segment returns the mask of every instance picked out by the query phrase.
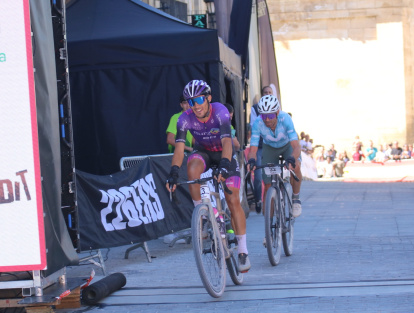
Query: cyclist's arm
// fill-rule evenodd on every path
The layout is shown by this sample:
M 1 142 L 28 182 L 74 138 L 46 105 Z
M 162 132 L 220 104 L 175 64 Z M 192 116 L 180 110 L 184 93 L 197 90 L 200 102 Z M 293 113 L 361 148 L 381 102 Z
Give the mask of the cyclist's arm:
M 232 149 L 233 151 L 232 145 L 232 141 L 231 137 L 226 137 L 221 139 L 223 149 L 222 152 L 222 158 L 226 158 L 230 161 L 231 161 L 232 155 Z
M 186 115 L 182 114 L 178 119 L 177 124 L 177 132 L 175 140 L 175 147 L 174 154 L 172 160 L 172 166 L 177 165 L 175 166 L 181 167 L 184 157 L 185 144 L 186 140 L 186 135 L 188 130 L 189 129 L 184 126 L 189 124 L 187 119 L 186 120 Z
M 169 144 L 174 147 L 176 146 L 175 136 L 176 138 L 175 134 L 168 132 L 167 135 L 167 144 Z M 194 148 L 186 146 L 183 148 L 187 151 L 191 151 L 190 152 L 194 150 L 192 149 Z
M 175 166 L 181 167 L 184 157 L 184 151 L 185 143 L 181 142 L 176 142 L 175 144 L 175 148 L 173 157 L 172 158 L 172 162 L 171 166 L 177 165 Z
M 250 148 L 248 156 L 248 160 L 251 160 L 249 159 L 254 158 L 256 161 L 257 157 L 258 146 L 250 146 Z

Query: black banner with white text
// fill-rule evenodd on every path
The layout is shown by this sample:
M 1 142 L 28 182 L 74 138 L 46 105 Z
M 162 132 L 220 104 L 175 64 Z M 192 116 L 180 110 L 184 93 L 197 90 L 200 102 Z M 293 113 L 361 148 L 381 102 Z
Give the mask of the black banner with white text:
M 80 251 L 119 246 L 156 239 L 167 234 L 191 227 L 191 216 L 194 207 L 188 189 L 188 185 L 179 186 L 175 192 L 178 202 L 170 201 L 170 196 L 165 186 L 165 181 L 170 169 L 172 155 L 163 157 L 145 159 L 136 166 L 110 175 L 100 176 L 87 173 L 77 170 L 76 174 L 78 207 Z M 185 158 L 180 171 L 180 180 L 187 179 Z

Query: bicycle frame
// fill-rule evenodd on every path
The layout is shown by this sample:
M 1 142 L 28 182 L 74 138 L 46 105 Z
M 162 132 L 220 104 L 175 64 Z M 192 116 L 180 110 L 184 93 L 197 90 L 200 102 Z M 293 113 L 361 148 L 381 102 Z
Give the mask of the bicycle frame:
M 290 198 L 285 186 L 285 182 L 291 184 L 290 181 L 290 175 L 288 175 L 284 177 L 284 173 L 283 164 L 279 163 L 281 164 L 269 164 L 263 165 L 259 168 L 264 168 L 266 167 L 274 169 L 272 174 L 271 177 L 271 186 L 277 189 L 284 189 L 281 192 L 283 196 L 287 195 L 287 199 L 289 202 L 290 206 L 292 206 L 292 199 Z M 272 165 L 274 166 L 269 166 Z
M 206 181 L 205 183 L 200 184 L 200 191 L 202 203 L 208 206 L 208 210 L 210 218 L 212 222 L 213 229 L 215 233 L 220 234 L 220 233 L 213 208 L 211 199 L 211 195 L 215 196 L 216 202 L 217 210 L 219 214 L 226 214 L 224 213 L 221 206 L 220 195 L 218 191 L 218 187 L 215 182 L 216 191 L 214 192 L 211 191 Z M 219 246 L 216 241 L 218 237 L 214 236 L 214 246 L 216 250 L 216 254 Z

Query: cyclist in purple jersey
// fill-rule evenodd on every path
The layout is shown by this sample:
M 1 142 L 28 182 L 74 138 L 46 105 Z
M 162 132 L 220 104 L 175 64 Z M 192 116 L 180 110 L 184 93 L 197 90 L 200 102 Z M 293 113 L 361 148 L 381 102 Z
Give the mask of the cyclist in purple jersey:
M 238 265 L 239 271 L 245 273 L 250 269 L 250 264 L 246 242 L 246 218 L 240 203 L 239 193 L 240 187 L 240 174 L 238 161 L 233 148 L 231 134 L 231 127 L 228 109 L 222 104 L 217 102 L 211 103 L 212 96 L 210 86 L 202 80 L 193 80 L 188 83 L 184 89 L 183 94 L 191 107 L 178 118 L 177 127 L 176 146 L 172 160 L 172 165 L 166 186 L 169 191 L 175 191 L 179 170 L 184 158 L 185 134 L 189 130 L 195 139 L 194 150 L 188 157 L 187 166 L 187 173 L 190 180 L 199 179 L 202 173 L 206 171 L 213 165 L 218 165 L 215 174 L 219 181 L 225 181 L 232 194 L 225 193 L 226 201 L 231 212 L 231 217 L 238 244 Z M 188 186 L 195 206 L 201 203 L 200 186 L 192 184 Z M 219 221 L 220 230 L 225 233 L 225 225 Z
M 204 149 L 210 151 L 222 151 L 222 144 L 221 140 L 224 138 L 231 138 L 231 128 L 229 120 L 230 114 L 223 104 L 216 102 L 210 104 L 210 118 L 204 122 L 200 121 L 194 113 L 192 109 L 190 109 L 183 113 L 177 121 L 177 131 L 176 142 L 185 142 L 185 135 L 188 129 L 195 139 L 195 149 Z

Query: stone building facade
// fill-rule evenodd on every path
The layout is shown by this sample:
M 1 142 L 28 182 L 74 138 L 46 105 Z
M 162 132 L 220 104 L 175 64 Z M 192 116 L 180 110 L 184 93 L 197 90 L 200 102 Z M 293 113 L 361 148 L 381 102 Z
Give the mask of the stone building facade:
M 281 101 L 284 110 L 292 113 L 298 132 L 309 133 L 315 144 L 320 144 L 326 147 L 334 143 L 338 150 L 350 150 L 355 136 L 359 136 L 366 146 L 368 140 L 373 140 L 376 146 L 398 140 L 401 144 L 414 142 L 414 79 L 413 64 L 414 42 L 414 0 L 267 0 L 275 46 L 281 93 Z

